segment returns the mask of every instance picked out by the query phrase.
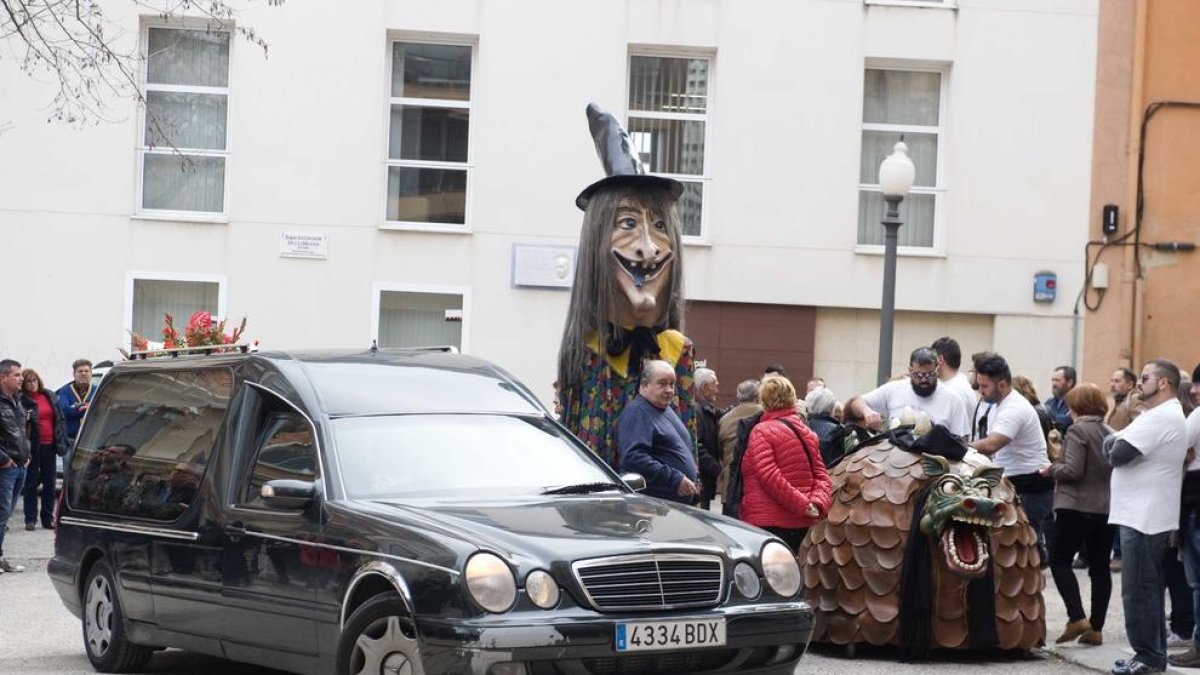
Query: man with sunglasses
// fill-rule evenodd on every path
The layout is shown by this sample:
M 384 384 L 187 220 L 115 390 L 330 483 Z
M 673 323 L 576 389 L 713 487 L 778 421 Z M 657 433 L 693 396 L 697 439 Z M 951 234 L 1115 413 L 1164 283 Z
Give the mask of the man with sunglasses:
M 889 382 L 862 396 L 852 399 L 850 405 L 855 413 L 865 420 L 868 427 L 875 429 L 888 426 L 882 416 L 887 414 L 887 419 L 899 418 L 907 407 L 916 412 L 924 412 L 929 416 L 931 423 L 944 425 L 955 437 L 964 438 L 970 433 L 969 413 L 965 408 L 963 400 L 948 388 L 938 386 L 937 354 L 929 348 L 918 348 L 911 353 L 908 381 L 896 380 Z
M 1141 675 L 1162 672 L 1167 665 L 1163 563 L 1170 533 L 1178 528 L 1184 463 L 1187 449 L 1186 423 L 1177 393 L 1181 376 L 1178 367 L 1164 359 L 1155 359 L 1142 368 L 1137 394 L 1148 407 L 1128 427 L 1107 437 L 1104 443 L 1104 454 L 1112 466 L 1109 523 L 1118 525 L 1122 554 L 1122 597 L 1128 643 L 1135 653 L 1132 660 L 1118 661 L 1111 672 L 1115 675 Z

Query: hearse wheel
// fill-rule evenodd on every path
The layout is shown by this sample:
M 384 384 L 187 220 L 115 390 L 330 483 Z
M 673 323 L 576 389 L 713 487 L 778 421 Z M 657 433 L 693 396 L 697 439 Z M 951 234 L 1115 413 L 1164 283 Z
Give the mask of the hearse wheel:
M 124 619 L 117 593 L 115 579 L 110 565 L 104 560 L 99 560 L 90 569 L 84 588 L 82 630 L 88 658 L 96 671 L 108 673 L 126 673 L 138 671 L 146 665 L 153 653 L 151 648 L 133 644 L 126 638 L 124 630 Z
M 370 599 L 353 612 L 346 624 L 338 641 L 337 658 L 337 671 L 339 675 L 377 675 L 381 673 L 400 675 L 424 675 L 415 625 L 410 617 L 403 601 L 393 594 L 384 594 Z

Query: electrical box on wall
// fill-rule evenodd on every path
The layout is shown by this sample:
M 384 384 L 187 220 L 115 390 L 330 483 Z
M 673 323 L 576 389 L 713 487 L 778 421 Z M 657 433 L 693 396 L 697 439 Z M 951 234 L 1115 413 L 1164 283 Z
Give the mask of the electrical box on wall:
M 1057 274 L 1051 271 L 1040 271 L 1035 273 L 1034 294 L 1034 302 L 1043 303 L 1050 303 L 1055 300 L 1057 288 Z

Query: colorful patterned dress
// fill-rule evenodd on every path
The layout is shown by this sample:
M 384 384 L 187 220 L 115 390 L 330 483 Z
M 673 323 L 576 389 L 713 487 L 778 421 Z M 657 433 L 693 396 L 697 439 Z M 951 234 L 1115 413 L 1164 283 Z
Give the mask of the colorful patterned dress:
M 561 421 L 565 427 L 582 440 L 607 463 L 615 469 L 619 467 L 617 452 L 616 429 L 619 416 L 626 403 L 637 395 L 639 372 L 631 372 L 629 366 L 629 349 L 617 356 L 608 356 L 601 345 L 597 334 L 593 334 L 588 341 L 589 355 L 584 367 L 584 376 L 577 387 L 564 386 L 560 394 L 560 402 L 563 411 Z M 691 340 L 677 330 L 664 330 L 657 335 L 659 358 L 675 365 L 676 391 L 675 409 L 689 431 L 695 452 L 695 409 L 693 404 L 694 346 Z

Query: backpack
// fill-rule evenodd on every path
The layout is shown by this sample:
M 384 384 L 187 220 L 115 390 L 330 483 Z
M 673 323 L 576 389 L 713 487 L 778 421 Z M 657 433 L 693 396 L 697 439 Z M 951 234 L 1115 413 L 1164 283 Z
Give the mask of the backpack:
M 739 518 L 740 510 L 744 489 L 741 465 L 748 443 L 751 430 L 761 421 L 763 413 L 760 412 L 738 421 L 737 436 L 733 454 L 729 466 L 729 473 L 726 493 L 722 497 L 722 514 L 734 518 Z

